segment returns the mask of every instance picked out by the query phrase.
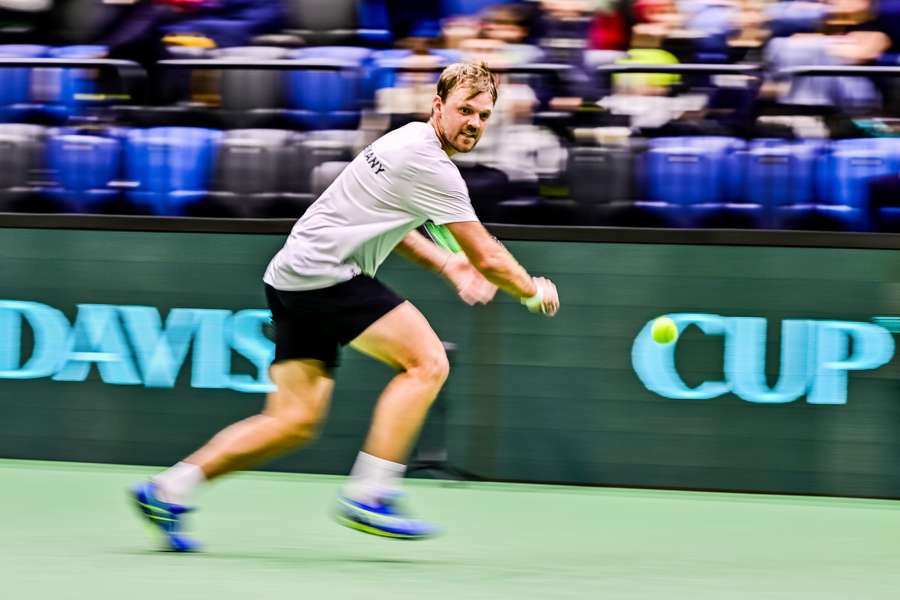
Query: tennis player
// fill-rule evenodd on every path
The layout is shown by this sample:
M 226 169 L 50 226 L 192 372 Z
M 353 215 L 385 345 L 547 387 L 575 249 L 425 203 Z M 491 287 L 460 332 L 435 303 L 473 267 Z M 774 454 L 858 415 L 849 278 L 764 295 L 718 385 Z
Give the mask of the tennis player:
M 248 468 L 311 441 L 316 435 L 328 409 L 340 347 L 346 344 L 398 370 L 377 401 L 369 433 L 337 502 L 337 521 L 362 532 L 395 538 L 418 539 L 436 534 L 435 526 L 409 515 L 398 502 L 399 486 L 410 450 L 430 407 L 448 376 L 449 366 L 442 344 L 421 312 L 374 277 L 391 250 L 445 277 L 467 304 L 490 302 L 498 288 L 522 300 L 530 311 L 552 317 L 560 307 L 556 286 L 548 279 L 530 276 L 504 247 L 485 230 L 472 208 L 464 181 L 450 157 L 456 153 L 472 151 L 482 136 L 497 98 L 496 78 L 485 65 L 459 63 L 448 66 L 440 76 L 429 122 L 412 123 L 384 135 L 357 156 L 294 226 L 284 246 L 273 258 L 264 274 L 265 292 L 274 322 L 275 357 L 269 374 L 277 389 L 269 394 L 263 412 L 229 426 L 192 455 L 131 491 L 143 515 L 163 532 L 171 550 L 190 551 L 199 546 L 184 534 L 182 522 L 198 486 L 235 470 Z M 432 242 L 416 230 L 428 221 L 447 228 L 464 252 L 454 253 Z

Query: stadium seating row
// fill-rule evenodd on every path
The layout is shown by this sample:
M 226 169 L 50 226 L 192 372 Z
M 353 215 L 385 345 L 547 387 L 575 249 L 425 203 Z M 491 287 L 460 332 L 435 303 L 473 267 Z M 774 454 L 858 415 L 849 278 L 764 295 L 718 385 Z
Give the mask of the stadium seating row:
M 107 128 L 96 131 L 26 125 L 2 124 L 0 132 L 0 210 L 30 210 L 43 210 L 39 202 L 51 202 L 52 209 L 70 212 L 101 212 L 127 207 L 126 212 L 165 215 L 213 214 L 248 217 L 297 216 L 331 182 L 359 148 L 358 131 L 338 130 L 307 132 L 261 129 L 225 131 L 193 127 Z M 636 224 L 668 226 L 723 226 L 757 228 L 820 228 L 858 230 L 889 227 L 900 202 L 870 202 L 872 184 L 900 173 L 900 138 L 789 141 L 769 139 L 744 140 L 728 137 L 673 137 L 630 141 L 620 145 L 572 147 L 567 168 L 572 223 L 613 223 L 622 218 L 634 218 Z M 563 210 L 565 203 L 517 199 L 510 203 L 499 199 L 498 220 L 528 221 L 527 211 Z
M 745 141 L 737 138 L 696 136 L 647 139 L 645 148 L 636 152 L 634 142 L 628 147 L 577 147 L 572 152 L 569 171 L 573 198 L 580 205 L 594 204 L 594 220 L 607 218 L 610 211 L 621 211 L 623 199 L 638 199 L 626 205 L 630 211 L 639 213 L 636 220 L 663 226 L 716 226 L 758 228 L 819 228 L 849 230 L 892 229 L 900 199 L 872 198 L 872 188 L 887 179 L 896 179 L 900 171 L 900 138 L 872 138 L 829 141 L 764 139 Z M 588 187 L 585 183 L 594 180 L 615 182 L 607 186 Z
M 210 129 L 183 127 L 140 129 L 112 128 L 90 132 L 68 129 L 48 129 L 34 125 L 2 124 L 0 134 L 0 211 L 150 214 L 255 217 L 298 216 L 330 182 L 352 156 L 356 131 L 320 131 L 314 135 L 282 130 L 237 130 L 225 132 Z
M 373 102 L 377 90 L 395 85 L 397 62 L 411 55 L 410 50 L 394 49 L 377 51 L 362 47 L 321 46 L 290 50 L 276 47 L 237 47 L 218 50 L 213 56 L 224 59 L 265 60 L 288 59 L 298 61 L 300 69 L 288 71 L 271 71 L 243 69 L 225 71 L 219 83 L 206 90 L 216 97 L 214 101 L 226 110 L 246 111 L 251 109 L 286 108 L 285 114 L 301 128 L 308 129 L 355 128 L 359 122 L 360 108 Z M 96 74 L 83 69 L 37 68 L 0 68 L 0 121 L 63 124 L 67 118 L 84 112 L 90 107 L 102 106 L 105 100 Z M 107 49 L 100 46 L 49 47 L 33 45 L 0 45 L 0 58 L 26 59 L 41 58 L 103 58 Z M 173 72 L 160 84 L 181 100 L 190 100 L 194 82 L 188 72 Z M 436 59 L 441 65 L 460 58 L 456 51 L 435 51 Z M 303 63 L 315 64 L 328 61 L 336 65 L 335 69 L 302 69 Z

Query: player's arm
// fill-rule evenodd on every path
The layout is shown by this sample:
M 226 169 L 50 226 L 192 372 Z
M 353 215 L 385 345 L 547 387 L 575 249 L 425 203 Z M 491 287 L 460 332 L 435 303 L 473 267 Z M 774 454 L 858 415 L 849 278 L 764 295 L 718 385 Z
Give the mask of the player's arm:
M 456 289 L 461 299 L 469 305 L 479 303 L 484 304 L 492 300 L 496 292 L 497 287 L 487 281 L 469 262 L 465 255 L 453 253 L 433 243 L 417 231 L 413 230 L 405 236 L 395 248 L 396 253 L 416 264 L 441 275 Z
M 520 299 L 532 310 L 540 310 L 546 314 L 553 315 L 559 308 L 558 294 L 555 286 L 549 279 L 532 277 L 516 260 L 508 250 L 488 232 L 479 221 L 466 221 L 446 224 L 472 265 L 489 281 L 504 291 Z
M 414 229 L 406 235 L 393 250 L 398 254 L 414 263 L 436 273 L 441 273 L 453 254 L 431 242 L 427 238 Z

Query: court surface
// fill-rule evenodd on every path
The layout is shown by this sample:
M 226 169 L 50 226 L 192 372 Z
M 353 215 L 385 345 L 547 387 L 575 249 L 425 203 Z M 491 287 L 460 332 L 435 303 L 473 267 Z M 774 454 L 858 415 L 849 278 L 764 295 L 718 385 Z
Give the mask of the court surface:
M 191 528 L 206 545 L 205 553 L 189 555 L 158 552 L 124 493 L 129 484 L 159 470 L 155 468 L 0 460 L 0 505 L 4 506 L 0 537 L 0 598 L 119 600 L 342 598 L 378 599 L 565 598 L 654 599 L 900 599 L 900 502 L 481 483 L 452 484 L 412 480 L 407 486 L 414 511 L 447 527 L 446 535 L 434 540 L 414 542 L 386 540 L 347 530 L 333 523 L 328 513 L 342 478 L 291 474 L 246 473 L 219 481 L 198 497 L 201 508 L 190 521 Z

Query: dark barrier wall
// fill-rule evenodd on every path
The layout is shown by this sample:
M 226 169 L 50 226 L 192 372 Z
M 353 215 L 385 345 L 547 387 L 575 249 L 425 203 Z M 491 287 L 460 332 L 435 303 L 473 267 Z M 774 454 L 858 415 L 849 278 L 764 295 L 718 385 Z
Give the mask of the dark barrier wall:
M 636 243 L 508 241 L 507 245 L 532 272 L 549 275 L 558 283 L 564 307 L 555 319 L 536 318 L 506 296 L 487 307 L 465 307 L 438 278 L 398 259 L 388 262 L 381 278 L 418 304 L 442 338 L 459 345 L 447 391 L 449 458 L 458 466 L 486 478 L 600 484 L 900 497 L 900 358 L 896 349 L 900 319 L 900 243 L 893 250 Z M 223 426 L 261 408 L 272 346 L 262 333 L 266 317 L 260 276 L 269 258 L 282 245 L 284 234 L 183 233 L 0 228 L 0 457 L 161 464 L 173 463 Z M 349 349 L 344 354 L 330 420 L 319 442 L 274 464 L 275 469 L 346 473 L 362 440 L 374 398 L 392 373 Z M 658 346 L 647 337 L 646 324 L 663 313 L 674 316 L 684 331 L 675 346 Z

